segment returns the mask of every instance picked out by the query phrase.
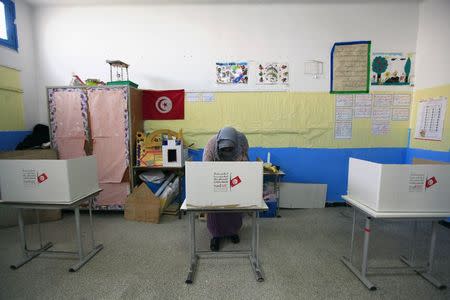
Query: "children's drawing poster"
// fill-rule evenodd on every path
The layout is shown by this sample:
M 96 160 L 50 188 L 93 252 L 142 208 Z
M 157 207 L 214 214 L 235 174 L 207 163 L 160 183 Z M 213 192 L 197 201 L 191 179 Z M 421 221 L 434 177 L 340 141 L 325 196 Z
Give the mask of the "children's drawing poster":
M 386 85 L 384 86 L 392 85 L 396 86 L 401 85 L 414 85 L 414 53 L 372 53 L 371 70 L 371 85 Z
M 289 84 L 289 69 L 287 63 L 259 63 L 257 73 L 258 77 L 257 78 L 257 84 Z
M 370 57 L 371 41 L 356 41 L 354 42 L 347 42 L 335 43 L 331 52 L 331 80 L 330 93 L 369 93 Z
M 248 84 L 248 62 L 216 62 L 216 84 Z

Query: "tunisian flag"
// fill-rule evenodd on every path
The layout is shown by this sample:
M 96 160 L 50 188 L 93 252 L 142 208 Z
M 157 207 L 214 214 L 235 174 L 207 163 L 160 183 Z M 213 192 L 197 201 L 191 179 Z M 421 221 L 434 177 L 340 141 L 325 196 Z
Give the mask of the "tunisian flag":
M 143 90 L 143 97 L 142 101 L 143 119 L 146 120 L 163 120 L 184 119 L 184 97 L 185 93 L 184 90 L 164 90 L 160 91 L 152 90 Z

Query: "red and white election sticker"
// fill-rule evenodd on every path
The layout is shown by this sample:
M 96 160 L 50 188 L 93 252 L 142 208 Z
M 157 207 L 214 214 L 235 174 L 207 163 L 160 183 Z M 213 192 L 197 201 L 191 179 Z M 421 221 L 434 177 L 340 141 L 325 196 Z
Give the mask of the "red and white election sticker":
M 427 179 L 426 182 L 426 188 L 429 188 L 437 183 L 437 178 L 436 180 L 435 176 L 432 177 Z
M 239 176 L 237 176 L 233 178 L 230 181 L 230 186 L 233 187 L 239 184 L 240 182 L 241 184 L 241 180 Z
M 47 180 L 48 178 L 48 177 L 46 173 L 41 173 L 43 174 L 38 175 L 37 179 L 38 183 L 41 183 Z

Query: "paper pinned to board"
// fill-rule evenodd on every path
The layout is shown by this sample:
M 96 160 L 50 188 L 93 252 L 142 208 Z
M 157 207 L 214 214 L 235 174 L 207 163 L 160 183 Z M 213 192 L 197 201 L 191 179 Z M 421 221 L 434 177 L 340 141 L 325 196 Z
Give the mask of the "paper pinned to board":
M 185 98 L 187 102 L 198 102 L 202 101 L 202 94 L 200 93 L 192 92 L 189 92 L 185 93 L 186 97 L 187 98 Z
M 393 95 L 391 94 L 374 94 L 374 106 L 377 107 L 388 107 L 392 106 L 393 99 Z
M 372 106 L 372 94 L 356 94 L 355 97 L 355 106 Z
M 357 106 L 359 107 L 354 107 L 354 118 L 370 118 L 372 113 L 372 107 L 370 106 Z
M 393 98 L 393 105 L 396 106 L 407 106 L 409 107 L 411 103 L 411 95 L 409 94 L 395 94 Z
M 410 111 L 409 107 L 405 107 L 407 108 L 393 108 L 392 111 L 392 121 L 408 121 L 410 116 Z
M 336 108 L 335 115 L 335 120 L 338 121 L 351 121 L 352 119 L 353 113 L 353 109 L 351 108 Z
M 388 121 L 372 121 L 372 135 L 385 135 L 389 133 L 390 131 L 390 122 Z
M 353 105 L 353 95 L 351 94 L 339 94 L 335 96 L 336 107 L 352 107 Z
M 215 101 L 215 97 L 214 93 L 203 93 L 202 98 L 203 102 L 213 102 Z
M 349 122 L 336 122 L 335 125 L 335 139 L 351 139 L 352 137 L 352 123 L 351 121 Z
M 389 121 L 391 118 L 391 108 L 374 108 L 373 111 L 372 116 L 372 120 L 377 121 Z

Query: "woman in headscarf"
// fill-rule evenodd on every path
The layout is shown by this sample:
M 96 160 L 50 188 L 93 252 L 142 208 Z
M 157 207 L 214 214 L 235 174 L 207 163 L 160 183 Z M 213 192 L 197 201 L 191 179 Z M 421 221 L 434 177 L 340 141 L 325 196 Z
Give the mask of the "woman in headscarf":
M 212 137 L 205 146 L 203 156 L 203 161 L 248 161 L 248 151 L 249 147 L 247 139 L 244 134 L 231 127 L 225 127 L 220 130 L 218 134 Z M 224 238 L 230 238 L 233 243 L 239 243 L 240 239 L 238 233 L 242 225 L 242 213 L 208 213 L 207 220 L 207 227 L 212 236 L 210 244 L 210 249 L 213 251 L 219 251 L 220 240 Z

